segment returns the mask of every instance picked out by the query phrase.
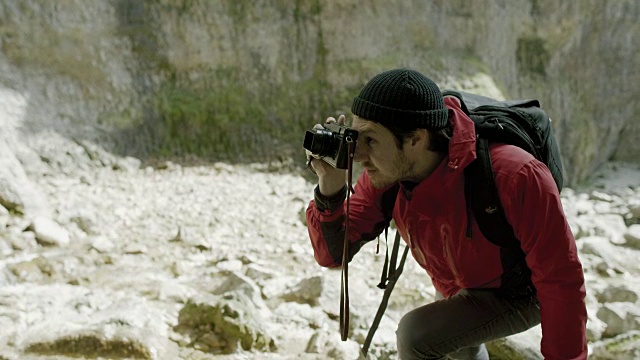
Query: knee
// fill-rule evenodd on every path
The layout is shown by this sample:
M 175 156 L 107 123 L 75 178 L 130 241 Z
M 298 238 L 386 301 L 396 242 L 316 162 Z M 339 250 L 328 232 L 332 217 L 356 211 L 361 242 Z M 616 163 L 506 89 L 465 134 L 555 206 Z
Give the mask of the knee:
M 441 359 L 446 355 L 436 351 L 429 340 L 434 339 L 434 334 L 428 334 L 431 330 L 425 319 L 413 318 L 409 312 L 403 316 L 398 325 L 396 332 L 397 347 L 399 358 L 403 360 L 418 359 Z

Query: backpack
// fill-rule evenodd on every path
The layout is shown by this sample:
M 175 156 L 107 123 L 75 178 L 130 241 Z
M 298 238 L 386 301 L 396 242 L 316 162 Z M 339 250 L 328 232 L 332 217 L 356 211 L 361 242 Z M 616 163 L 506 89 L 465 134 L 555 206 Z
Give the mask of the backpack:
M 461 108 L 475 124 L 477 158 L 464 169 L 465 195 L 468 211 L 472 211 L 478 225 L 485 238 L 500 247 L 502 266 L 506 270 L 501 280 L 505 296 L 515 297 L 536 294 L 530 279 L 531 273 L 524 260 L 525 254 L 521 249 L 512 227 L 507 220 L 500 202 L 493 173 L 489 147 L 490 143 L 496 142 L 518 146 L 528 152 L 548 167 L 560 192 L 563 186 L 563 172 L 559 148 L 552 131 L 551 120 L 547 113 L 541 108 L 538 100 L 521 100 L 499 101 L 486 97 L 461 91 L 448 90 L 441 92 L 443 96 L 455 96 L 460 102 Z M 391 292 L 401 272 L 407 253 L 406 248 L 398 268 L 394 267 L 398 244 L 393 244 L 392 265 L 388 266 L 386 256 L 381 281 L 378 287 L 385 290 L 384 297 L 366 340 L 362 353 L 365 357 L 376 328 L 379 322 Z M 398 183 L 382 195 L 382 209 L 388 225 L 392 219 L 392 213 L 399 188 Z M 471 221 L 467 221 L 467 236 L 471 237 Z M 395 242 L 400 242 L 397 234 Z
M 563 172 L 559 148 L 551 127 L 551 120 L 545 111 L 540 108 L 540 103 L 536 100 L 497 101 L 487 97 L 458 91 L 444 91 L 442 96 L 454 96 L 460 100 L 462 110 L 474 121 L 477 140 L 477 158 L 465 170 L 465 197 L 483 234 L 488 240 L 501 247 L 519 247 L 519 242 L 515 237 L 511 226 L 506 219 L 499 198 L 493 174 L 489 148 L 490 143 L 495 142 L 515 145 L 525 150 L 548 167 L 560 192 L 563 186 Z M 470 235 L 470 226 L 468 225 L 466 234 Z

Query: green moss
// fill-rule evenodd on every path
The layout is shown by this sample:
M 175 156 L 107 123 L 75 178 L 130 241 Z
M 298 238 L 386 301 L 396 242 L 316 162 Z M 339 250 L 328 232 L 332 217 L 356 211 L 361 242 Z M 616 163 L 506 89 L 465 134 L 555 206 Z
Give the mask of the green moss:
M 322 13 L 322 7 L 319 0 L 305 1 L 307 0 L 296 0 L 293 12 L 294 21 L 298 24 L 306 22 L 318 16 Z
M 545 76 L 546 74 L 546 68 L 550 59 L 550 55 L 546 47 L 545 41 L 541 38 L 536 36 L 531 36 L 529 37 L 523 37 L 518 39 L 516 54 L 516 58 L 519 69 L 526 74 L 535 74 Z
M 486 343 L 487 349 L 492 360 L 526 360 L 529 359 L 512 346 L 507 343 L 505 339 L 499 339 Z
M 632 332 L 622 336 L 616 339 L 606 343 L 606 350 L 612 354 L 615 354 L 621 351 L 632 349 L 631 348 L 632 345 L 637 345 L 640 341 L 640 332 Z
M 204 324 L 209 324 L 214 323 L 217 317 L 218 309 L 213 306 L 207 306 L 202 304 L 198 304 L 193 302 L 188 302 L 180 311 L 179 316 L 179 320 L 180 326 L 185 327 L 197 327 Z
M 252 0 L 229 0 L 225 2 L 228 15 L 234 20 L 234 27 L 241 30 L 246 28 L 248 18 L 250 17 L 250 11 L 254 6 Z
M 322 77 L 322 72 L 316 77 L 301 81 L 284 81 L 279 84 L 265 82 L 251 83 L 239 76 L 237 69 L 228 68 L 215 71 L 200 83 L 180 85 L 176 82 L 168 82 L 156 93 L 151 106 L 157 119 L 153 121 L 131 120 L 140 124 L 129 129 L 130 134 L 145 134 L 156 141 L 150 150 L 150 156 L 171 157 L 193 156 L 215 160 L 244 162 L 251 161 L 290 159 L 302 154 L 302 141 L 305 131 L 328 116 L 335 114 L 336 109 L 347 111 L 355 89 L 333 89 Z M 120 114 L 112 114 L 103 118 L 117 124 L 126 124 L 126 119 L 119 118 Z M 125 136 L 127 142 L 132 143 L 149 140 L 134 141 Z
M 39 343 L 33 344 L 27 347 L 26 352 L 47 355 L 88 356 L 103 357 L 115 359 L 133 358 L 138 359 L 153 359 L 154 357 L 148 349 L 143 345 L 135 341 L 124 339 L 105 340 L 91 334 L 81 335 L 59 339 L 52 343 Z
M 128 129 L 132 127 L 137 127 L 142 125 L 142 117 L 140 117 L 134 109 L 126 109 L 128 110 L 117 112 L 119 111 L 106 112 L 98 115 L 98 123 L 101 125 L 116 131 L 120 130 L 124 130 Z
M 239 68 L 234 67 L 218 68 L 207 73 L 202 71 L 197 80 L 190 80 L 185 76 L 177 77 L 167 82 L 154 94 L 150 104 L 152 119 L 131 119 L 131 123 L 138 124 L 128 129 L 123 129 L 127 116 L 142 116 L 134 114 L 110 114 L 103 117 L 104 121 L 113 125 L 118 124 L 118 138 L 128 146 L 128 153 L 136 156 L 151 158 L 191 158 L 233 162 L 286 161 L 293 159 L 296 164 L 304 162 L 302 144 L 305 131 L 329 116 L 349 113 L 351 102 L 366 78 L 379 71 L 400 65 L 402 59 L 390 55 L 373 60 L 332 62 L 330 73 L 322 58 L 313 65 L 312 76 L 303 80 L 284 79 L 279 82 L 270 81 L 269 69 L 264 69 L 264 77 L 252 78 Z M 436 72 L 443 64 L 424 64 L 424 71 L 431 69 Z M 131 147 L 145 145 L 142 153 L 131 153 Z M 324 45 L 320 38 L 317 51 L 322 54 Z
M 215 349 L 224 353 L 232 353 L 235 349 L 235 345 L 239 343 L 244 350 L 248 350 L 255 349 L 263 351 L 274 351 L 276 347 L 275 343 L 272 339 L 265 335 L 260 327 L 260 323 L 246 316 L 245 306 L 242 302 L 232 298 L 228 298 L 212 304 L 188 302 L 179 314 L 179 324 L 176 328 L 176 331 L 185 332 L 196 330 L 193 334 L 197 336 L 198 331 L 210 332 L 212 331 L 220 335 L 228 344 L 227 348 L 223 349 Z

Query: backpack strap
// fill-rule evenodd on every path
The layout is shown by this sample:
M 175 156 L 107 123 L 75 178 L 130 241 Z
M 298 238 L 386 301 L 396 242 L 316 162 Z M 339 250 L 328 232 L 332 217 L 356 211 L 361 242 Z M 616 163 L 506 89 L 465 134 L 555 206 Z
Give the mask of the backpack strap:
M 487 240 L 500 247 L 500 258 L 504 271 L 501 277 L 501 291 L 505 297 L 513 297 L 528 296 L 536 293 L 531 281 L 531 272 L 525 261 L 525 255 L 511 225 L 506 218 L 499 196 L 495 180 L 489 146 L 490 142 L 488 137 L 476 134 L 476 150 L 477 158 L 464 169 L 465 187 L 465 197 L 468 221 L 467 226 L 467 236 L 471 239 L 471 217 L 474 217 L 481 232 Z M 486 116 L 488 112 L 498 116 L 504 116 L 503 112 L 515 111 L 509 108 L 514 105 L 530 108 L 540 107 L 536 100 L 520 100 L 508 102 L 501 102 L 475 94 L 453 91 L 444 91 L 443 96 L 453 96 L 459 99 L 462 109 L 476 124 L 485 124 L 479 116 Z M 480 115 L 474 115 L 470 109 L 481 110 Z M 492 126 L 485 127 L 483 131 L 491 131 Z M 528 144 L 518 144 L 525 149 Z
M 500 259 L 504 270 L 501 276 L 501 286 L 499 290 L 504 296 L 515 298 L 535 294 L 535 289 L 531 281 L 531 272 L 526 263 L 524 253 L 511 225 L 506 218 L 499 196 L 494 176 L 489 149 L 489 141 L 485 138 L 477 138 L 477 159 L 467 166 L 464 171 L 465 183 L 465 195 L 467 210 L 467 214 L 472 213 L 482 233 L 487 240 L 500 247 Z M 470 218 L 467 228 L 470 229 Z
M 469 109 L 488 108 L 493 109 L 497 108 L 509 112 L 508 106 L 513 103 L 503 102 L 479 95 L 459 91 L 447 90 L 441 93 L 445 96 L 452 96 L 458 99 L 462 110 L 476 123 L 476 150 L 477 158 L 464 169 L 465 183 L 465 197 L 467 205 L 467 215 L 473 214 L 482 233 L 489 241 L 502 248 L 520 248 L 519 242 L 516 238 L 512 227 L 506 218 L 499 197 L 495 181 L 489 148 L 490 143 L 486 136 L 479 136 L 477 129 L 478 124 L 484 124 L 485 120 L 473 114 Z M 471 220 L 467 222 L 467 237 L 471 238 Z M 532 101 L 527 100 L 512 102 L 526 104 L 531 107 Z M 488 130 L 496 126 L 489 126 Z
M 361 350 L 359 359 L 368 359 L 367 354 L 375 333 L 384 314 L 390 297 L 395 285 L 403 271 L 403 268 L 410 248 L 406 245 L 400 259 L 400 261 L 396 269 L 395 264 L 391 268 L 390 274 L 387 285 L 384 289 L 384 294 L 371 326 L 368 332 L 362 347 Z M 398 251 L 401 240 L 400 234 L 397 230 L 394 243 L 393 257 L 395 260 L 398 256 Z
M 485 138 L 477 137 L 477 159 L 467 166 L 464 171 L 465 177 L 465 198 L 467 202 L 467 206 L 471 209 L 482 234 L 491 242 L 501 247 L 519 247 L 520 245 L 514 234 L 514 230 L 505 217 L 504 210 L 501 204 L 495 181 L 489 149 L 489 141 Z
M 376 286 L 381 289 L 386 289 L 390 277 L 392 277 L 395 266 L 397 254 L 397 248 L 399 245 L 398 241 L 395 242 L 390 265 L 388 246 L 388 229 L 392 220 L 392 215 L 396 200 L 400 187 L 399 183 L 397 183 L 385 191 L 381 198 L 381 207 L 386 223 L 384 231 L 385 241 L 385 260 L 381 276 L 380 283 Z

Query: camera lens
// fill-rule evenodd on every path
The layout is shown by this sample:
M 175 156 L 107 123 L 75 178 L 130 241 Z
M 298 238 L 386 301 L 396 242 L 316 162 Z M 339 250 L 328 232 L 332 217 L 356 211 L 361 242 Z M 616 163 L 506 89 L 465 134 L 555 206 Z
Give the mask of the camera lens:
M 333 133 L 329 130 L 323 129 L 315 129 L 315 130 L 310 137 L 310 145 L 305 138 L 305 143 L 310 146 L 304 146 L 310 150 L 312 154 L 320 156 L 331 156 L 333 149 L 334 141 L 335 137 Z

